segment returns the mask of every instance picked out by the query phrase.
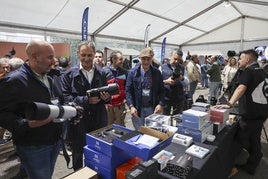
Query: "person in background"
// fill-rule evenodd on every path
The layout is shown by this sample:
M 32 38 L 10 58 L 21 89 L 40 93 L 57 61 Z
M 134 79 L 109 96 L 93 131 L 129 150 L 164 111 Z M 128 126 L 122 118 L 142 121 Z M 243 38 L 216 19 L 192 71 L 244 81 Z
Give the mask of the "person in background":
M 228 64 L 226 65 L 222 71 L 222 78 L 221 76 L 223 83 L 223 91 L 225 91 L 232 81 L 238 69 L 238 66 L 235 58 L 234 57 L 230 57 L 232 58 L 229 58 Z M 229 98 L 231 94 L 227 94 L 228 96 Z
M 0 58 L 0 78 L 3 78 L 5 75 L 11 71 L 11 66 L 9 64 L 9 59 L 7 58 Z
M 5 58 L 0 58 L 0 79 L 4 77 L 6 75 L 11 71 L 11 67 L 9 63 L 10 58 L 3 57 Z M 1 136 L 0 142 L 0 146 L 3 145 L 7 144 L 11 139 L 11 133 L 7 130 L 1 127 L 1 124 L 0 127 L 1 134 L 0 138 Z
M 24 62 L 21 58 L 15 57 L 11 58 L 8 62 L 9 63 L 11 67 L 11 71 L 13 71 L 19 69 L 24 63 Z
M 93 64 L 100 66 L 100 67 L 104 67 L 103 58 L 103 52 L 100 50 L 96 50 L 93 62 L 95 63 Z
M 86 133 L 96 130 L 103 127 L 107 125 L 107 112 L 104 104 L 108 104 L 110 101 L 110 97 L 109 93 L 105 92 L 101 92 L 99 96 L 91 96 L 86 92 L 89 90 L 100 87 L 107 86 L 106 74 L 100 66 L 94 64 L 93 62 L 95 54 L 95 47 L 93 43 L 86 41 L 82 41 L 78 46 L 78 51 L 77 51 L 80 62 L 79 64 L 72 67 L 65 72 L 62 76 L 62 91 L 64 98 L 65 103 L 73 102 L 80 106 L 84 108 L 84 114 L 79 124 L 70 127 L 70 131 L 69 135 L 71 143 L 73 167 L 74 170 L 77 170 L 83 167 L 83 148 L 86 144 Z
M 26 118 L 21 104 L 28 102 L 39 102 L 49 104 L 54 104 L 56 98 L 55 91 L 59 90 L 53 84 L 50 78 L 45 74 L 51 69 L 55 62 L 54 57 L 55 52 L 53 46 L 49 43 L 45 41 L 32 41 L 26 45 L 26 52 L 28 57 L 28 61 L 22 65 L 20 69 L 9 74 L 0 80 L 0 125 L 12 132 L 13 138 L 13 142 L 16 146 L 16 151 L 20 158 L 22 164 L 26 171 L 29 178 L 47 179 L 52 178 L 53 173 L 56 160 L 59 153 L 60 146 L 61 124 L 53 122 L 53 118 L 42 119 L 28 119 Z M 59 95 L 57 103 L 61 103 L 62 101 Z
M 183 110 L 184 98 L 184 92 L 183 85 L 182 81 L 184 80 L 184 68 L 181 64 L 183 53 L 180 49 L 175 49 L 177 50 L 173 50 L 170 60 L 170 63 L 166 63 L 160 66 L 160 70 L 162 74 L 165 90 L 165 106 L 163 112 L 164 115 L 170 115 L 181 114 Z M 172 109 L 172 114 L 171 111 L 171 107 Z
M 267 60 L 265 56 L 263 56 L 260 63 L 260 67 L 263 68 L 268 74 L 268 65 Z
M 191 56 L 190 57 L 190 61 L 188 63 L 186 67 L 187 75 L 189 82 L 189 98 L 193 99 L 193 95 L 196 89 L 197 85 L 200 80 L 200 75 L 199 70 L 196 64 L 197 64 L 199 60 L 198 61 L 198 57 L 197 55 L 193 55 Z
M 210 65 L 208 61 L 207 62 L 207 58 L 205 58 L 204 64 L 201 65 L 201 85 L 203 89 L 208 88 L 209 88 L 209 83 L 208 85 L 209 79 L 207 75 L 206 72 L 210 67 Z
M 10 59 L 5 60 L 7 61 L 10 67 L 10 71 L 7 70 L 6 72 L 7 72 L 6 74 L 10 72 L 14 71 L 21 67 L 24 62 L 23 60 L 17 57 L 13 57 Z M 0 145 L 4 144 L 11 140 L 12 136 L 12 133 L 7 130 L 5 130 L 2 140 L 0 140 Z M 1 60 L 0 62 L 0 66 L 2 66 L 1 64 Z
M 231 98 L 227 104 L 217 105 L 216 108 L 232 108 L 239 100 L 238 106 L 238 110 L 240 118 L 239 123 L 237 137 L 238 142 L 240 143 L 241 147 L 247 150 L 249 154 L 245 165 L 239 166 L 243 170 L 252 175 L 255 173 L 256 169 L 260 162 L 263 155 L 261 151 L 261 133 L 264 121 L 268 118 L 267 111 L 267 99 L 268 97 L 264 90 L 258 90 L 267 77 L 267 74 L 260 68 L 258 62 L 257 64 L 258 55 L 255 50 L 249 49 L 241 53 L 238 63 L 239 63 L 239 68 L 244 69 L 242 73 L 239 76 L 238 82 L 239 84 Z M 266 104 L 264 99 L 259 97 L 261 91 L 266 99 Z M 267 82 L 266 86 L 262 86 L 267 88 Z M 256 93 L 254 92 L 259 91 Z
M 210 96 L 210 100 L 214 101 L 212 105 L 215 105 L 217 100 L 219 96 L 221 81 L 221 70 L 216 56 L 213 56 L 210 58 L 211 66 L 206 72 L 209 76 L 210 82 L 209 92 Z
M 169 63 L 170 59 L 168 58 L 164 58 L 162 62 L 162 64 L 166 64 Z
M 124 120 L 126 115 L 125 100 L 126 96 L 125 91 L 126 80 L 128 71 L 127 70 L 123 68 L 123 61 L 124 61 L 123 57 L 122 52 L 118 51 L 113 51 L 110 56 L 111 65 L 109 67 L 105 67 L 103 68 L 106 74 L 107 82 L 109 84 L 115 83 L 118 84 L 119 88 L 119 94 L 113 95 L 109 104 L 105 105 L 107 106 L 108 118 L 108 125 L 115 123 L 120 125 L 125 126 Z
M 146 117 L 154 113 L 161 114 L 165 104 L 164 97 L 164 88 L 163 79 L 160 71 L 156 68 L 152 66 L 153 52 L 151 48 L 146 48 L 140 51 L 139 58 L 141 59 L 141 63 L 139 63 L 129 71 L 126 84 L 126 97 L 127 105 L 129 106 L 132 117 L 132 122 L 135 129 L 138 130 L 140 126 L 144 126 L 145 121 L 145 117 Z
M 62 73 L 63 73 L 70 68 L 70 59 L 67 57 L 61 57 L 58 59 L 59 63 L 58 69 L 62 75 Z

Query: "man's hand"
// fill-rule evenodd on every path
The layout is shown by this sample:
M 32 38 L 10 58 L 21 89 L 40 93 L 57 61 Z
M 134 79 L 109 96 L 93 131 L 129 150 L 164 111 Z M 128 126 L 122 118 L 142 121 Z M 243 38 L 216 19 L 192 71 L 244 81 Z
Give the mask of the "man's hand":
M 107 92 L 100 92 L 100 98 L 105 101 L 106 101 L 112 96 Z
M 89 104 L 95 104 L 99 103 L 101 99 L 100 98 L 96 96 L 97 97 L 91 97 L 87 98 L 89 99 Z
M 173 85 L 175 84 L 175 82 L 172 78 L 172 77 L 167 78 L 169 79 L 164 80 L 164 84 Z
M 155 108 L 154 113 L 159 114 L 161 114 L 163 109 L 164 108 L 160 105 L 157 105 Z
M 214 108 L 219 109 L 230 109 L 232 107 L 230 105 L 224 104 L 220 104 L 222 105 L 217 105 L 213 106 Z
M 133 118 L 134 116 L 134 118 L 138 117 L 138 113 L 136 108 L 133 106 L 130 108 L 130 112 Z

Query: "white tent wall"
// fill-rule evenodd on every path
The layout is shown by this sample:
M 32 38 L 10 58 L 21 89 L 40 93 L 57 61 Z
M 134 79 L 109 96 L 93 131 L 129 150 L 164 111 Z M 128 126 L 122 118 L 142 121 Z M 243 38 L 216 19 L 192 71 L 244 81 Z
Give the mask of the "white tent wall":
M 250 49 L 252 49 L 257 46 L 268 46 L 268 40 L 261 40 L 259 41 L 253 41 L 243 42 L 243 46 L 241 48 L 241 43 L 239 42 L 228 43 L 210 44 L 194 45 L 188 46 L 184 46 L 183 45 L 182 50 L 186 52 L 191 51 L 203 50 L 206 51 L 212 50 L 216 50 L 220 51 L 223 55 L 225 57 L 227 57 L 227 53 L 229 50 L 233 50 L 237 52 L 238 53 L 243 50 Z

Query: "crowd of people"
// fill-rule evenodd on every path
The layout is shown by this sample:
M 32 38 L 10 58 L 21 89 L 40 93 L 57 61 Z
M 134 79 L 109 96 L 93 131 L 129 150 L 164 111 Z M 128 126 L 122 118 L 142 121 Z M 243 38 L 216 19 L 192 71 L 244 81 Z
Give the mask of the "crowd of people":
M 5 143 L 12 139 L 21 163 L 20 177 L 22 172 L 30 178 L 48 179 L 52 177 L 56 160 L 61 146 L 65 145 L 62 140 L 69 140 L 71 149 L 73 169 L 77 170 L 83 167 L 83 148 L 85 144 L 85 134 L 114 123 L 125 126 L 125 118 L 128 106 L 134 128 L 137 129 L 145 124 L 145 118 L 154 113 L 169 115 L 180 114 L 185 108 L 185 102 L 188 98 L 192 99 L 198 84 L 201 83 L 202 88 L 209 88 L 209 98 L 217 101 L 221 92 L 229 91 L 228 96 L 229 104 L 218 106 L 220 108 L 231 108 L 242 96 L 246 99 L 241 104 L 241 115 L 245 117 L 241 121 L 239 136 L 242 146 L 248 150 L 250 154 L 246 168 L 249 173 L 253 173 L 261 158 L 259 138 L 262 124 L 266 120 L 265 115 L 261 116 L 253 115 L 249 109 L 253 101 L 248 102 L 250 93 L 246 90 L 254 90 L 257 83 L 251 84 L 250 74 L 254 77 L 255 73 L 245 69 L 241 77 L 236 77 L 240 67 L 246 69 L 252 66 L 258 67 L 256 60 L 258 56 L 251 51 L 242 52 L 239 60 L 234 57 L 228 58 L 225 67 L 220 64 L 217 56 L 207 56 L 202 64 L 200 64 L 198 55 L 187 55 L 186 60 L 183 60 L 183 52 L 179 49 L 174 49 L 169 57 L 160 63 L 155 59 L 153 49 L 148 47 L 141 50 L 139 56 L 140 62 L 129 70 L 124 68 L 124 54 L 119 51 L 114 51 L 110 54 L 109 63 L 103 61 L 103 52 L 95 49 L 94 43 L 86 41 L 80 43 L 77 50 L 79 63 L 71 67 L 69 58 L 55 58 L 55 51 L 52 45 L 45 41 L 30 41 L 26 48 L 28 59 L 24 61 L 18 58 L 0 58 L 0 126 L 6 131 L 1 142 Z M 83 114 L 81 118 L 71 122 L 55 123 L 52 118 L 42 119 L 29 119 L 25 117 L 23 104 L 27 102 L 39 102 L 56 105 L 65 105 L 71 102 L 83 108 Z M 88 90 L 106 86 L 115 82 L 119 88 L 119 93 L 111 96 L 108 92 L 101 92 L 96 96 L 88 96 Z M 230 92 L 229 88 L 234 78 L 238 78 L 237 88 L 234 92 Z M 252 134 L 254 138 L 250 146 L 245 145 Z M 268 65 L 261 61 L 261 68 L 266 69 Z M 260 76 L 259 80 L 263 79 L 262 74 L 256 74 Z M 256 146 L 253 150 L 252 146 Z

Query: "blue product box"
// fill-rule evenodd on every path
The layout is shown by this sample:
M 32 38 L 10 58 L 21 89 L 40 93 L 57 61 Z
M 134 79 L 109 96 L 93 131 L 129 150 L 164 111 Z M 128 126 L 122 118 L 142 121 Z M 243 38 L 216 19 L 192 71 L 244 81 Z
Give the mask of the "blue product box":
M 119 125 L 113 124 L 89 133 L 90 134 L 86 134 L 86 145 L 90 147 L 90 148 L 103 153 L 111 157 L 114 155 L 116 155 L 120 152 L 122 151 L 118 149 L 118 148 L 113 145 L 112 141 L 108 140 L 105 139 L 103 134 L 106 131 L 113 129 L 115 129 L 121 132 L 123 134 L 132 131 L 132 130 Z
M 115 146 L 123 150 L 127 151 L 131 155 L 139 157 L 144 160 L 148 160 L 150 159 L 160 151 L 166 147 L 171 143 L 172 139 L 174 133 L 170 132 L 165 133 L 152 129 L 142 126 L 141 126 L 139 130 L 140 131 L 135 131 L 131 132 L 120 138 L 116 138 L 113 142 Z M 148 146 L 141 144 L 134 143 L 140 138 L 146 135 L 152 137 L 154 137 L 160 139 L 154 146 Z
M 202 143 L 206 140 L 207 136 L 213 134 L 213 124 L 209 122 L 207 122 L 202 128 L 201 130 L 189 128 L 184 126 L 181 123 L 178 127 L 178 133 L 184 135 L 186 135 L 192 137 L 194 142 L 198 142 Z
M 196 129 L 200 130 L 206 123 L 206 122 L 210 120 L 210 116 L 209 113 L 200 111 L 192 110 L 194 109 L 188 109 L 190 110 L 183 111 L 182 118 L 182 123 L 184 127 L 193 128 L 191 129 Z
M 116 177 L 116 169 L 111 169 L 111 170 L 104 167 L 99 164 L 94 162 L 95 161 L 91 161 L 86 159 L 84 161 L 85 165 L 98 173 L 100 179 L 115 179 Z
M 89 148 L 90 147 L 86 146 L 84 148 L 84 155 L 85 159 L 92 161 L 93 161 L 108 169 L 113 169 L 132 158 L 133 157 L 124 151 L 120 149 L 118 149 L 118 152 L 111 157 L 102 153 Z

